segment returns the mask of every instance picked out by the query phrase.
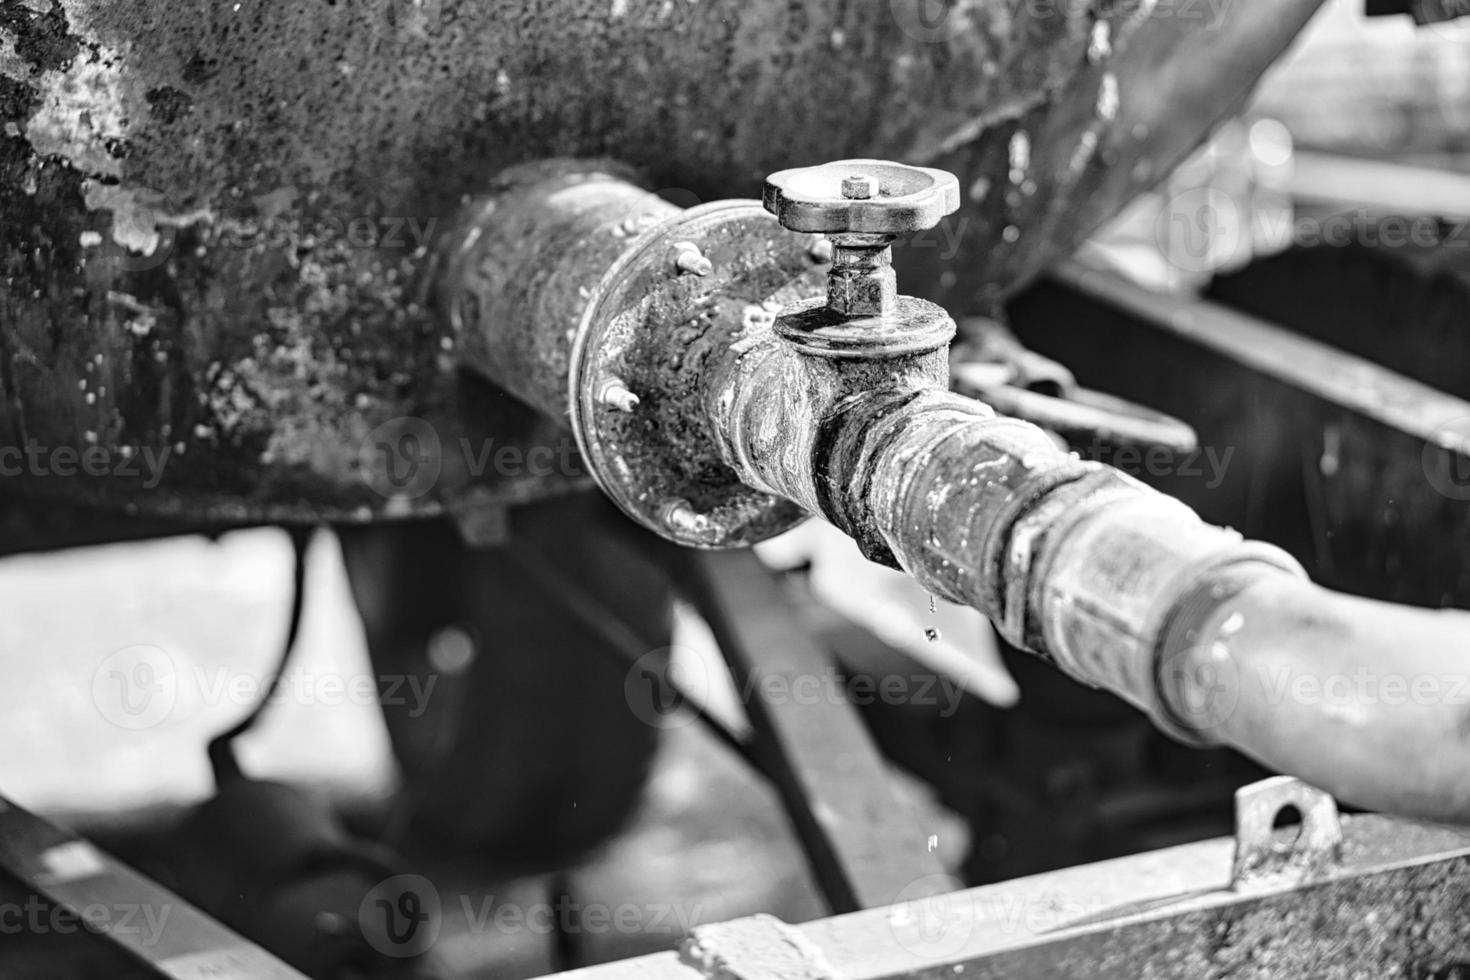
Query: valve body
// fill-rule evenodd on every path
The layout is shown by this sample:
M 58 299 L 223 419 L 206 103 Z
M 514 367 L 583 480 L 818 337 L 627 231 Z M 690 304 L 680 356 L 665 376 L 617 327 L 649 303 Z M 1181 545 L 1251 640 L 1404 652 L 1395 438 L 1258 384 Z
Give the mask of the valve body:
M 954 325 L 938 307 L 900 295 L 885 314 L 837 311 L 830 282 L 846 274 L 803 232 L 794 234 L 754 202 L 725 202 L 682 211 L 627 184 L 618 170 L 605 165 L 555 162 L 507 174 L 499 193 L 471 207 L 468 225 L 451 244 L 439 297 L 475 366 L 549 416 L 568 419 L 598 483 L 631 517 L 673 541 L 700 548 L 756 544 L 817 513 L 854 538 L 870 559 L 908 571 L 934 595 L 985 612 L 1013 644 L 1039 653 L 1085 683 L 1110 688 L 1150 713 L 1160 725 L 1182 738 L 1204 741 L 1209 735 L 1163 699 L 1158 678 L 1162 637 L 1201 584 L 1240 566 L 1301 575 L 1289 556 L 1203 523 L 1189 509 L 1112 469 L 1062 452 L 1045 432 L 950 391 L 947 343 Z M 811 336 L 802 321 L 818 317 L 842 339 L 839 348 Z M 807 211 L 800 226 L 847 233 Z M 680 258 L 696 254 L 709 263 L 704 270 Z M 768 190 L 767 210 L 782 211 Z M 939 221 L 943 207 L 919 218 Z
M 559 165 L 501 193 L 521 198 L 479 213 L 540 211 L 533 220 L 473 223 L 455 243 L 439 292 L 477 366 L 554 418 L 567 419 L 599 484 L 631 517 L 676 542 L 700 548 L 758 543 L 817 513 L 854 538 L 869 558 L 906 570 L 934 595 L 984 612 L 1009 641 L 1048 660 L 1083 683 L 1109 690 L 1145 710 L 1160 728 L 1186 743 L 1231 745 L 1357 804 L 1443 819 L 1470 817 L 1470 797 L 1457 774 L 1468 761 L 1462 719 L 1452 708 L 1338 730 L 1329 718 L 1301 737 L 1298 712 L 1245 675 L 1282 664 L 1284 652 L 1241 624 L 1276 617 L 1272 596 L 1297 593 L 1320 646 L 1336 633 L 1376 638 L 1382 632 L 1329 621 L 1338 614 L 1362 621 L 1363 608 L 1308 584 L 1299 565 L 1282 551 L 1205 523 L 1186 506 L 1111 468 L 1060 450 L 1046 432 L 949 391 L 946 318 L 917 321 L 834 309 L 823 240 L 785 229 L 756 202 L 731 201 L 680 211 L 623 187 L 605 167 Z M 1455 646 L 1470 632 L 1470 616 L 1417 623 L 1424 637 Z M 1405 752 L 1434 764 L 1403 766 Z M 808 330 L 803 316 L 820 316 L 819 330 Z

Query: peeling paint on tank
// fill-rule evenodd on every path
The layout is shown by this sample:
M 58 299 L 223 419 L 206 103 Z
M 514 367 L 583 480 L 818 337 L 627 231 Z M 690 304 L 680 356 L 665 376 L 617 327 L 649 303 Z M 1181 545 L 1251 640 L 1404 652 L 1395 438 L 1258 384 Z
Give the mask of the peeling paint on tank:
M 16 81 L 25 82 L 30 73 L 30 67 L 25 60 L 20 57 L 15 46 L 16 37 L 8 31 L 0 28 L 0 75 Z
M 122 78 L 113 56 L 103 55 L 75 61 L 67 71 L 46 71 L 34 80 L 41 104 L 24 127 L 24 133 L 35 153 L 42 157 L 54 155 L 61 157 L 77 169 L 94 176 L 120 177 L 124 169 L 114 150 L 126 137 L 127 112 L 120 94 Z M 25 75 L 12 76 L 17 80 L 26 81 Z
M 0 365 L 25 364 L 7 380 L 0 429 L 56 442 L 77 437 L 68 420 L 81 418 L 74 366 L 103 351 L 116 409 L 92 430 L 101 443 L 191 443 L 196 426 L 227 440 L 200 442 L 148 504 L 197 512 L 219 500 L 356 512 L 361 477 L 330 451 L 395 416 L 418 414 L 444 378 L 443 329 L 414 303 L 425 247 L 504 167 L 560 155 L 611 155 L 646 171 L 650 186 L 676 188 L 703 202 L 750 193 L 762 175 L 799 160 L 877 155 L 917 162 L 976 143 L 976 166 L 949 168 L 1003 182 L 1008 123 L 1022 118 L 1032 136 L 1036 210 L 1055 199 L 1054 181 L 1076 141 L 1058 158 L 1047 142 L 1047 106 L 1091 110 L 1096 85 L 1085 65 L 1091 21 L 1034 12 L 1047 6 L 970 0 L 949 4 L 959 28 L 936 40 L 902 30 L 895 2 L 748 0 L 553 0 L 532 6 L 460 0 L 363 0 L 359 2 L 168 0 L 12 0 L 0 48 L 0 83 L 10 88 L 0 146 L 0 179 L 10 231 L 0 261 L 21 271 L 10 287 Z M 1051 233 L 1032 235 L 1033 214 L 997 215 L 1003 195 L 990 193 L 967 224 L 979 239 L 960 263 L 994 282 L 1037 267 Z M 209 365 L 214 360 L 282 398 L 225 426 L 211 415 Z M 402 247 L 354 243 L 343 231 L 356 223 L 386 233 L 412 219 L 430 230 Z M 290 350 L 310 336 L 312 364 L 257 356 L 255 336 Z M 1027 229 L 1027 244 L 985 261 L 1007 220 Z M 109 292 L 130 295 L 154 319 L 143 336 L 131 328 L 142 315 L 107 301 Z M 1184 35 L 1188 24 L 1158 17 L 1138 29 Z M 84 200 L 85 179 L 116 187 L 106 208 L 94 188 Z M 1115 45 L 1137 47 L 1115 16 Z M 102 246 L 82 248 L 83 232 L 103 234 Z M 1087 200 L 1121 200 L 1121 186 Z M 70 109 L 89 99 L 86 118 Z M 501 424 L 495 407 L 482 424 Z

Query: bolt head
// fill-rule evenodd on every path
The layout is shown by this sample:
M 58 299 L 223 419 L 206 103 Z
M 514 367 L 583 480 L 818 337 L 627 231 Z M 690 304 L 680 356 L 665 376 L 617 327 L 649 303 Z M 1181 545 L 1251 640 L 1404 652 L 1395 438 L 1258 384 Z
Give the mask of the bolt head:
M 713 273 L 713 263 L 704 255 L 697 245 L 691 242 L 679 242 L 672 247 L 670 252 L 676 271 L 681 274 L 689 274 L 701 277 L 707 277 Z
M 665 529 L 676 536 L 696 535 L 700 530 L 703 522 L 688 500 L 677 498 L 666 503 L 661 510 L 661 520 Z
M 631 412 L 639 406 L 640 400 L 637 395 L 632 392 L 620 378 L 607 378 L 600 384 L 598 392 L 598 400 L 602 405 L 619 412 Z
M 854 175 L 843 178 L 841 186 L 841 191 L 844 198 L 851 200 L 868 200 L 878 197 L 880 192 L 880 186 L 878 180 L 872 176 L 860 175 Z

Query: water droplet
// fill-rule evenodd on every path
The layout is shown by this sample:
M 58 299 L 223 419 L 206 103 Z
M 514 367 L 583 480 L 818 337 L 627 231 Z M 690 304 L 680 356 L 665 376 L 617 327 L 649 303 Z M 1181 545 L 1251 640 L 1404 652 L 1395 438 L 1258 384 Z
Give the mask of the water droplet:
M 1095 65 L 1100 63 L 1112 54 L 1111 24 L 1107 21 L 1098 21 L 1093 26 L 1087 51 L 1088 62 Z
M 932 643 L 937 642 L 941 639 L 941 634 L 939 630 L 932 628 L 927 628 L 925 631 L 925 636 L 928 641 Z
M 1119 112 L 1120 102 L 1119 84 L 1117 76 L 1109 72 L 1103 76 L 1099 92 L 1096 108 L 1098 117 L 1105 121 L 1110 122 L 1116 118 Z
M 1027 171 L 1031 164 L 1031 144 L 1028 134 L 1023 131 L 1018 131 L 1012 136 L 1009 146 L 1009 158 L 1010 178 L 1013 183 L 1020 184 L 1025 180 Z

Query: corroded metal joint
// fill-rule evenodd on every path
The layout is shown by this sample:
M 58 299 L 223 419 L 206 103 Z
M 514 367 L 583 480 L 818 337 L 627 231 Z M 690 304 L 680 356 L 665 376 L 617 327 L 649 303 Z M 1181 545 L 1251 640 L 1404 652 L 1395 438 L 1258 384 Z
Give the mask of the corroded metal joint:
M 724 463 L 704 409 L 705 377 L 753 336 L 767 336 L 779 310 L 807 299 L 821 300 L 824 272 L 807 242 L 788 233 L 754 201 L 725 201 L 682 210 L 637 187 L 625 170 L 602 162 L 553 161 L 512 170 L 498 181 L 493 193 L 467 207 L 465 222 L 443 246 L 438 302 L 458 335 L 460 351 L 475 368 L 544 414 L 569 423 L 585 461 L 604 492 L 636 521 L 683 545 L 711 548 L 751 544 L 780 533 L 806 517 L 798 504 L 749 485 Z
M 1172 637 L 1187 635 L 1221 599 L 1190 604 L 1202 588 L 1208 598 L 1225 575 L 1252 582 L 1282 574 L 1304 577 L 1299 565 L 1281 550 L 1204 523 L 1190 509 L 1114 469 L 1059 451 L 1044 432 L 1028 423 L 993 417 L 959 396 L 934 391 L 909 402 L 865 433 L 848 493 L 867 497 L 868 530 L 886 544 L 897 562 L 932 593 L 985 612 L 1008 642 L 1044 657 L 1081 682 L 1117 693 L 1149 714 L 1161 728 L 1184 742 L 1210 741 L 1185 702 L 1197 694 L 1189 678 L 1165 678 L 1175 655 Z
M 809 512 L 819 514 L 855 539 L 869 559 L 897 567 L 897 562 L 872 520 L 867 486 L 892 475 L 863 470 L 862 443 L 905 403 L 946 387 L 948 366 L 945 349 L 887 359 L 847 359 L 812 356 L 769 331 L 748 338 L 739 355 L 711 376 L 707 408 L 721 458 L 752 485 L 795 501 Z
M 1197 598 L 1221 577 L 1301 572 L 1285 554 L 1204 524 L 1188 508 L 1107 467 L 1062 452 L 1044 431 L 950 392 L 947 344 L 955 326 L 942 309 L 912 298 L 875 293 L 875 316 L 833 308 L 852 296 L 832 284 L 884 272 L 881 256 L 846 257 L 842 235 L 860 235 L 862 248 L 896 232 L 892 220 L 927 223 L 949 206 L 943 193 L 926 197 L 929 178 L 893 165 L 874 165 L 877 197 L 847 199 L 796 170 L 764 205 L 734 200 L 679 211 L 602 165 L 558 163 L 510 175 L 497 194 L 472 206 L 467 227 L 449 246 L 441 299 L 472 363 L 530 404 L 569 423 L 599 485 L 629 516 L 675 542 L 698 547 L 742 546 L 776 535 L 810 514 L 820 514 L 855 539 L 870 559 L 905 569 L 934 594 L 985 612 L 1012 643 L 1040 654 L 1077 679 L 1119 693 L 1183 740 L 1206 740 L 1186 708 L 1191 689 L 1168 675 L 1171 642 L 1216 607 Z M 808 236 L 822 228 L 836 237 L 832 276 Z M 917 202 L 884 196 L 918 181 Z

